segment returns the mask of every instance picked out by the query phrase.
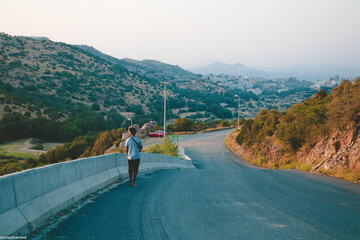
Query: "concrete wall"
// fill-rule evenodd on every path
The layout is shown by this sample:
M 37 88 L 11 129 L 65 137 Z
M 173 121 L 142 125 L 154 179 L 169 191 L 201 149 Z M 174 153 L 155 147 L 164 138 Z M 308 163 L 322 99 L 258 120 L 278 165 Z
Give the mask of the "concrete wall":
M 178 145 L 178 149 L 179 153 L 178 154 L 183 158 L 188 160 L 192 160 L 191 159 L 187 154 L 186 156 L 185 149 L 183 147 L 179 146 Z
M 100 156 L 59 163 L 33 169 L 0 177 L 0 235 L 23 235 L 34 230 L 43 224 L 46 219 L 86 196 L 120 179 L 128 178 L 128 164 L 125 154 L 114 153 Z M 189 169 L 194 168 L 192 161 L 170 156 L 147 153 L 141 153 L 139 173 L 159 169 L 168 169 L 172 168 Z

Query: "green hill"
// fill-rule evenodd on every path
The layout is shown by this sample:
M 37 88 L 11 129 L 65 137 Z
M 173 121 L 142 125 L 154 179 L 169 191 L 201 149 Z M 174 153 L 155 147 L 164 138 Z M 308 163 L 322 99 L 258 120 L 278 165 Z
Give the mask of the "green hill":
M 240 129 L 234 132 L 232 136 L 237 144 L 229 147 L 234 148 L 243 157 L 259 165 L 272 168 L 296 168 L 333 175 L 355 181 L 360 181 L 360 99 L 360 77 L 353 83 L 344 81 L 329 94 L 324 90 L 319 91 L 316 95 L 301 103 L 294 105 L 286 112 L 279 112 L 273 109 L 269 111 L 264 110 L 254 119 L 247 120 Z
M 133 104 L 139 104 L 144 106 L 144 111 L 148 113 L 149 109 L 145 107 L 150 101 L 149 96 L 160 92 L 156 88 L 156 83 L 148 79 L 144 79 L 118 65 L 113 64 L 99 57 L 93 55 L 76 47 L 67 44 L 21 37 L 12 37 L 1 33 L 0 38 L 0 48 L 2 58 L 0 62 L 0 73 L 1 80 L 5 83 L 10 83 L 12 87 L 22 87 L 27 90 L 40 93 L 59 97 L 63 97 L 75 103 L 80 103 L 90 106 L 94 103 L 98 104 L 101 110 L 108 110 L 114 109 L 122 111 L 126 111 L 126 105 Z
M 141 124 L 150 120 L 154 120 L 161 124 L 163 107 L 163 87 L 159 82 L 165 80 L 173 82 L 168 86 L 168 103 L 169 109 L 188 109 L 195 111 L 207 111 L 209 117 L 217 118 L 232 117 L 231 112 L 220 105 L 223 101 L 233 102 L 232 97 L 223 97 L 225 89 L 211 84 L 200 92 L 196 89 L 177 87 L 177 81 L 186 81 L 197 76 L 178 67 L 154 61 L 147 61 L 119 60 L 110 56 L 100 57 L 92 54 L 98 50 L 87 51 L 68 44 L 30 38 L 11 36 L 1 33 L 0 38 L 0 130 L 0 142 L 25 137 L 37 137 L 51 140 L 66 141 L 89 132 L 123 127 L 129 124 L 125 119 L 131 117 L 133 121 Z M 178 116 L 170 110 L 167 113 L 169 119 L 174 119 Z M 205 85 L 204 81 L 198 80 L 198 86 Z

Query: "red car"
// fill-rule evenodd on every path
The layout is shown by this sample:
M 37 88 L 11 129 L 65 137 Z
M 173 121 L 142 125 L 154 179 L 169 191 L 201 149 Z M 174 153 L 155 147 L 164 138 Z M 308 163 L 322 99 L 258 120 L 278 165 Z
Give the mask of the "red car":
M 156 131 L 149 134 L 150 137 L 164 137 L 164 131 L 158 130 L 160 131 Z

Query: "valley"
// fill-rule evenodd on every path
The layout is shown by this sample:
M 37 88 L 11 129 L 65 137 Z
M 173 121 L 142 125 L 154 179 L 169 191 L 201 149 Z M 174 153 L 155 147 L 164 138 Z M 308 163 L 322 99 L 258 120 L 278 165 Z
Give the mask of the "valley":
M 204 75 L 191 73 L 177 66 L 153 60 L 145 60 L 139 61 L 127 58 L 119 59 L 102 53 L 94 48 L 84 45 L 71 45 L 59 42 L 54 42 L 46 38 L 35 38 L 12 36 L 0 33 L 0 142 L 12 141 L 29 138 L 38 138 L 46 142 L 71 142 L 77 137 L 107 130 L 125 128 L 132 122 L 141 125 L 150 121 L 156 121 L 159 126 L 163 126 L 163 88 L 162 81 L 169 81 L 167 93 L 167 123 L 172 124 L 179 118 L 189 118 L 202 128 L 206 125 L 195 121 L 236 120 L 239 111 L 240 118 L 245 119 L 255 118 L 264 109 L 275 109 L 285 112 L 290 106 L 304 101 L 317 92 L 312 83 L 294 78 L 271 79 L 242 77 L 222 74 L 216 75 Z M 238 109 L 238 100 L 236 96 L 240 96 L 240 106 Z

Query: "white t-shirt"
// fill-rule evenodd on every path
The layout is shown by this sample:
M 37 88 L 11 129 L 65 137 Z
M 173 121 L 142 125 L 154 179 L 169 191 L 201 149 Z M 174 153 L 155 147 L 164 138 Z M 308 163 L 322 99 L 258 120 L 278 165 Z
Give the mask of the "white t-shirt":
M 140 150 L 138 146 L 143 146 L 141 139 L 138 137 L 129 137 L 125 142 L 125 146 L 128 147 L 128 159 L 131 160 L 140 159 Z M 138 145 L 133 141 L 135 140 L 138 144 Z

